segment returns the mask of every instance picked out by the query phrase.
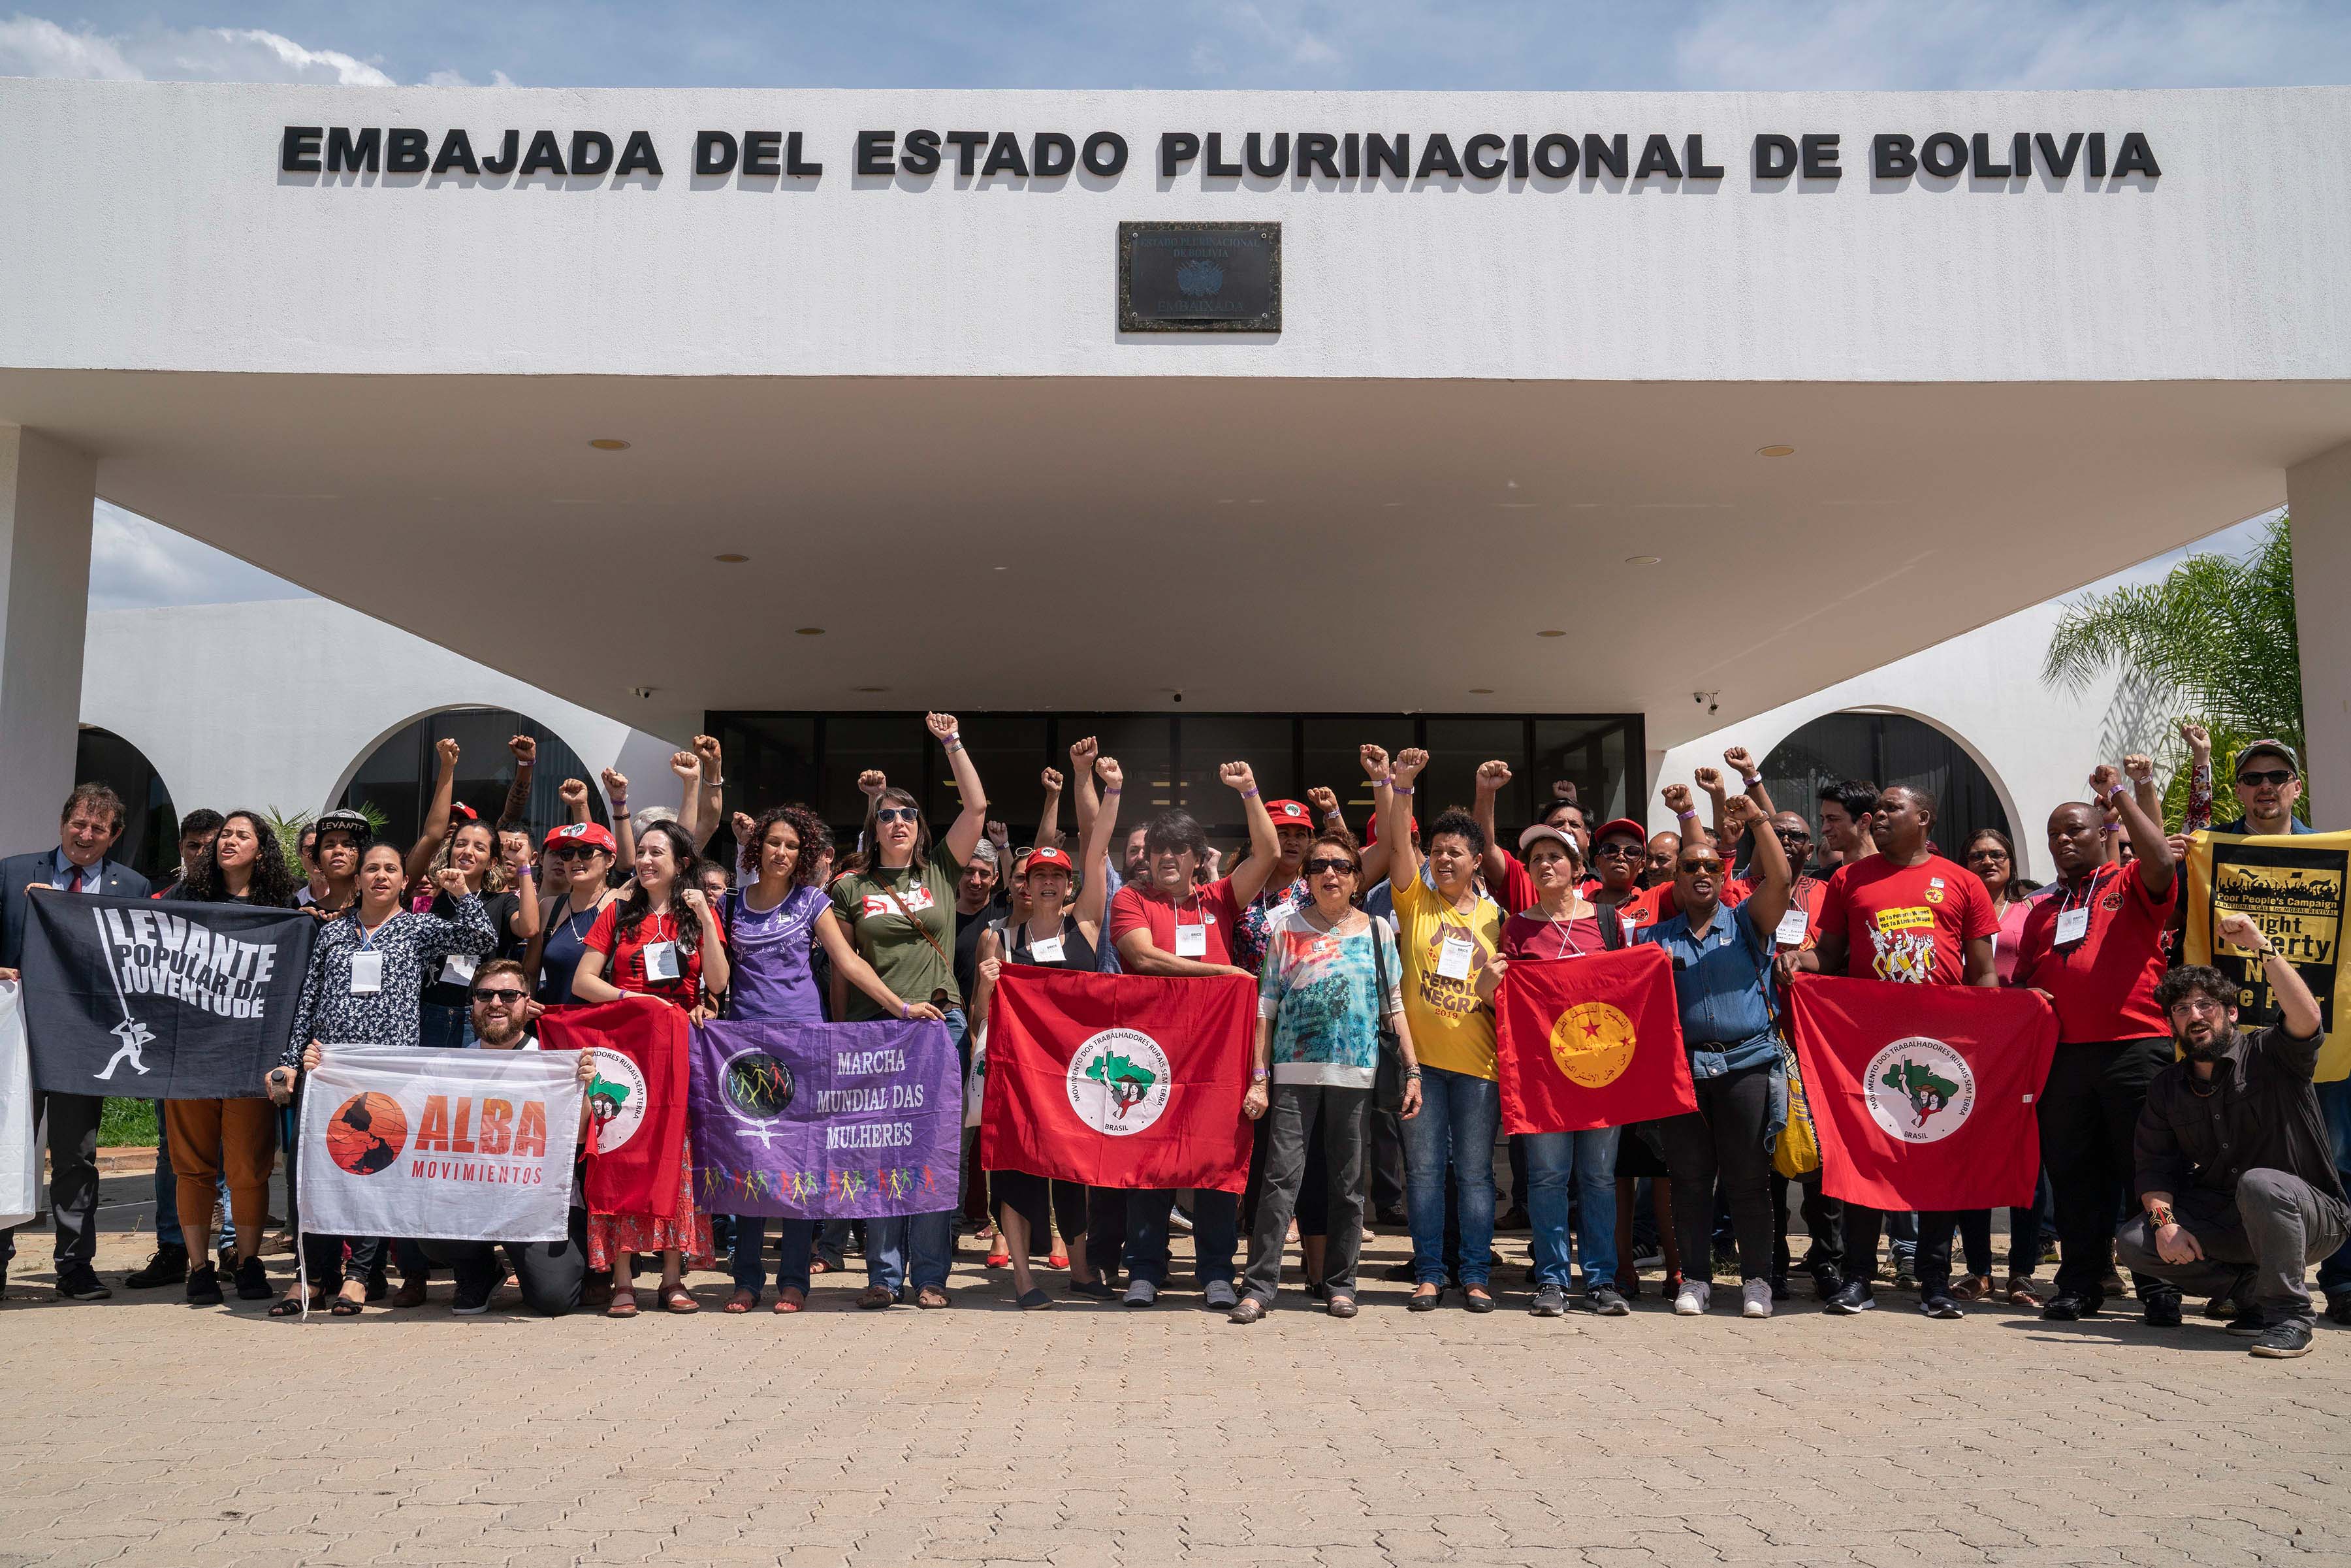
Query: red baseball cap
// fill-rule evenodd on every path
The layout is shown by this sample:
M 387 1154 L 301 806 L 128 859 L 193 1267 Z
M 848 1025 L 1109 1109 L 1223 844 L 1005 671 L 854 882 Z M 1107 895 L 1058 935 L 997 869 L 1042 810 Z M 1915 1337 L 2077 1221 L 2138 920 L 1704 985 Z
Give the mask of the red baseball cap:
M 1649 836 L 1643 824 L 1630 818 L 1621 818 L 1611 821 L 1592 835 L 1592 841 L 1596 845 L 1611 836 L 1621 832 L 1629 834 L 1639 843 L 1645 845 Z
M 1378 815 L 1375 810 L 1367 821 L 1364 841 L 1366 848 L 1378 842 Z M 1416 840 L 1420 834 L 1416 816 L 1409 816 L 1408 821 L 1408 830 L 1411 836 Z
M 1025 857 L 1027 872 L 1031 873 L 1041 867 L 1059 867 L 1075 877 L 1074 863 L 1069 855 L 1060 849 L 1052 847 L 1043 847 L 1033 850 Z
M 591 822 L 568 824 L 549 831 L 541 848 L 551 849 L 559 842 L 583 843 L 609 853 L 617 854 L 617 847 L 614 836 L 606 827 Z
M 453 803 L 452 808 L 453 821 L 460 821 L 469 822 L 478 820 L 479 814 L 475 810 L 461 801 Z
M 1308 807 L 1294 800 L 1280 800 L 1268 802 L 1267 809 L 1277 829 L 1287 826 L 1312 829 L 1314 820 Z

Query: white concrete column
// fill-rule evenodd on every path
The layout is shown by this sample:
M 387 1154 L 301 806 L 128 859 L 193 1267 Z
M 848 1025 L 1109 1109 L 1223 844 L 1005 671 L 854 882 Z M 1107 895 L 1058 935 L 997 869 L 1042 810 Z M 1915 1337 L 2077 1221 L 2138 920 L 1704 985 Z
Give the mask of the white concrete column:
M 2295 601 L 2313 825 L 2325 829 L 2351 827 L 2351 616 L 2345 608 L 2351 596 L 2351 442 L 2287 470 L 2288 507 L 2292 524 Z
M 55 844 L 58 808 L 73 787 L 89 586 L 95 474 L 94 459 L 37 431 L 0 424 L 0 852 L 19 852 Z

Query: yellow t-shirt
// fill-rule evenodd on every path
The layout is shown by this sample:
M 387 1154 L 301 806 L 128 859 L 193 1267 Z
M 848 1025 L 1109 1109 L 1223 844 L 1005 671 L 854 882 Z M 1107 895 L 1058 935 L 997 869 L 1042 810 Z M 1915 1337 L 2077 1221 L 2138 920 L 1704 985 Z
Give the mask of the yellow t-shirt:
M 1479 894 L 1475 910 L 1466 917 L 1416 876 L 1395 890 L 1394 904 L 1400 928 L 1398 948 L 1402 962 L 1404 1005 L 1417 1059 L 1422 1065 L 1489 1080 L 1497 1078 L 1496 1025 L 1493 1009 L 1478 998 L 1474 977 L 1495 955 L 1504 914 L 1493 900 Z M 1467 977 L 1456 979 L 1439 972 L 1447 936 L 1475 944 Z

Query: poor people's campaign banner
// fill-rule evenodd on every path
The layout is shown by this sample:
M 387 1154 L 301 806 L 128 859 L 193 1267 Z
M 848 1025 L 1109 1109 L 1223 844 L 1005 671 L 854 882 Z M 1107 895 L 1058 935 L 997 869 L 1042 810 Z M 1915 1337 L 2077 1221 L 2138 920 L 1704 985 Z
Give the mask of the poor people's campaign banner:
M 1199 1187 L 1239 1193 L 1246 1186 L 1254 1129 L 1240 1109 L 1251 1070 L 1257 987 L 1247 975 L 1188 978 L 1097 974 L 1013 965 L 1001 972 L 990 1022 L 982 1131 L 982 1166 L 1107 1187 L 1134 1189 Z
M 567 1052 L 322 1044 L 320 1066 L 305 1078 L 298 1135 L 298 1212 L 305 1230 L 329 1235 L 513 1241 L 557 1240 L 566 1237 L 580 1113 L 576 1055 Z
M 22 966 L 35 1083 L 44 1091 L 158 1100 L 257 1097 L 287 1040 L 319 922 L 308 913 L 220 904 L 67 894 L 37 888 L 30 894 Z
M 706 1212 L 803 1218 L 870 1218 L 942 1212 L 958 1205 L 962 1121 L 960 1066 L 947 1027 L 934 1019 L 828 1024 L 729 1019 L 694 1027 L 690 1104 L 694 1194 Z
M 2347 893 L 2351 893 L 2351 832 L 2281 835 L 2228 835 L 2200 831 L 2193 836 L 2187 866 L 2184 962 L 2214 967 L 2237 982 L 2241 1025 L 2251 1027 L 2274 1019 L 2277 1009 L 2261 962 L 2250 953 L 2212 938 L 2220 917 L 2232 911 L 2249 916 L 2273 947 L 2294 967 L 2320 1004 L 2325 1041 L 2314 1076 L 2319 1082 L 2351 1078 L 2351 1030 L 2338 1031 L 2335 1026 L 2351 1006 L 2351 967 L 2340 960 Z

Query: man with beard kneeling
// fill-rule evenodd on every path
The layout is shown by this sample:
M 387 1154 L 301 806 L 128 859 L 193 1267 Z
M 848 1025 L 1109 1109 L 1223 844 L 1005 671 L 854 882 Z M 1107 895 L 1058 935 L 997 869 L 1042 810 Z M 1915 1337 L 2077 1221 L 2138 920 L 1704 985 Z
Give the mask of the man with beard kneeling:
M 2199 965 L 2174 969 L 2154 992 L 2186 1059 L 2160 1071 L 2150 1083 L 2136 1134 L 2137 1185 L 2145 1211 L 2119 1228 L 2116 1244 L 2125 1266 L 2189 1289 L 2207 1290 L 2247 1303 L 2228 1332 L 2252 1337 L 2253 1356 L 2287 1359 L 2309 1353 L 2314 1319 L 2304 1272 L 2342 1245 L 2350 1217 L 2312 1081 L 2322 1040 L 2320 1009 L 2302 978 L 2246 915 L 2231 913 L 2220 921 L 2216 938 L 2259 956 L 2281 1022 L 2249 1033 L 2236 1029 L 2238 984 L 2216 969 Z M 2174 1327 L 2180 1314 L 2175 1297 L 2164 1323 L 2149 1302 L 2148 1323 Z
M 526 1309 L 541 1316 L 560 1317 L 580 1307 L 586 1266 L 585 1212 L 575 1171 L 568 1240 L 506 1243 L 422 1239 L 416 1243 L 432 1263 L 451 1268 L 455 1285 L 453 1311 L 457 1316 L 486 1313 L 505 1272 L 495 1253 L 501 1245 L 517 1279 Z M 471 1022 L 479 1050 L 540 1050 L 528 1026 L 536 1013 L 526 972 L 517 961 L 500 959 L 483 963 L 471 982 Z M 582 1091 L 582 1147 L 588 1110 L 584 1093 L 593 1075 L 592 1057 L 581 1052 L 578 1075 Z

